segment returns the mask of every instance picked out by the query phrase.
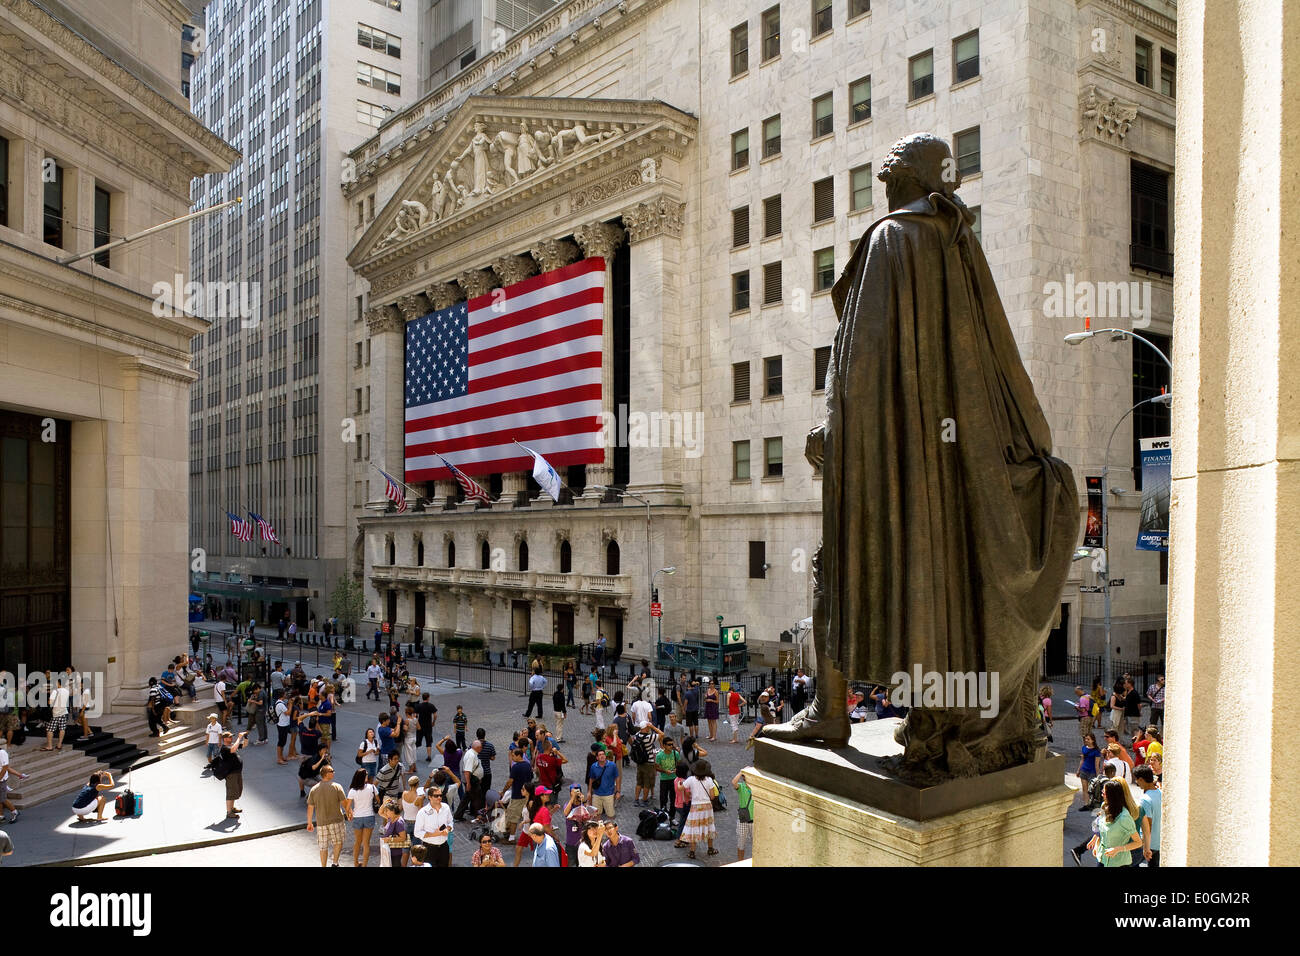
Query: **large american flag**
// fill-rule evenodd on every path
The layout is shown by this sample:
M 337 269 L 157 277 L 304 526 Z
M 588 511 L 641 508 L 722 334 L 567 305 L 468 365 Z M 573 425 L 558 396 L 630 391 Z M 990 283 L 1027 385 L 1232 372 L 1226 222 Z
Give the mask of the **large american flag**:
M 600 258 L 590 258 L 419 318 L 406 325 L 405 470 L 408 482 L 454 478 L 438 455 L 446 454 L 466 475 L 531 470 L 532 458 L 512 442 L 524 440 L 556 466 L 604 462 L 600 430 L 605 261 Z

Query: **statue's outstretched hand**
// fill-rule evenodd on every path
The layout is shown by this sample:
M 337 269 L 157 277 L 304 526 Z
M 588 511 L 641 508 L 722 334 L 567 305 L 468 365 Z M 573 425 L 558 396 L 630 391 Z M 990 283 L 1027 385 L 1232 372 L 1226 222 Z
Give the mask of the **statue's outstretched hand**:
M 809 463 L 817 469 L 821 469 L 824 462 L 824 452 L 825 422 L 810 430 L 806 439 L 805 456 Z

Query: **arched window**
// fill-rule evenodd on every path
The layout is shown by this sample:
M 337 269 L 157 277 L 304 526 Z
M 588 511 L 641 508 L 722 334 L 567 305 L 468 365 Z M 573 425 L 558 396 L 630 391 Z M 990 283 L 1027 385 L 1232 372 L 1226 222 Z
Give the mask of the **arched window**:
M 422 539 L 417 538 L 416 543 L 416 566 L 423 567 L 424 565 L 424 547 Z
M 395 543 L 391 538 L 387 540 L 387 565 L 395 565 Z
M 481 569 L 486 570 L 490 569 L 490 549 L 488 541 L 484 539 L 481 544 Z
M 611 575 L 616 575 L 620 574 L 619 567 L 620 553 L 618 545 L 616 541 L 611 540 L 607 547 L 606 574 Z
M 449 540 L 447 547 L 447 568 L 456 568 L 456 552 L 454 540 Z
M 561 541 L 559 559 L 560 569 L 560 573 L 570 573 L 572 570 L 572 556 L 570 544 L 568 540 Z
M 528 564 L 529 562 L 529 553 L 528 546 L 526 541 L 520 541 L 518 553 L 518 567 L 519 571 L 525 571 L 529 570 Z

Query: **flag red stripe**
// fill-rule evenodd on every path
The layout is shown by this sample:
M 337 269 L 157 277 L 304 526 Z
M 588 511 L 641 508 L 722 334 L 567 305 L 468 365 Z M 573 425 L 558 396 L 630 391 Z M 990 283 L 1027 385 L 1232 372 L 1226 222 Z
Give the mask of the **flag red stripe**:
M 492 318 L 476 321 L 472 316 L 468 336 L 471 343 L 476 338 L 529 323 L 550 316 L 558 315 L 588 305 L 597 305 L 603 303 L 604 287 L 598 287 L 581 290 Z M 485 311 L 489 314 L 494 314 L 490 304 Z
M 516 471 L 531 471 L 532 457 L 523 453 L 522 456 L 467 464 L 457 464 L 463 472 L 478 475 Z M 596 448 L 553 453 L 547 453 L 546 458 L 557 470 L 564 466 L 583 464 L 598 464 L 604 462 L 604 449 Z M 439 466 L 434 468 L 410 470 L 407 474 L 409 481 L 451 480 L 452 476 L 447 468 Z
M 602 357 L 599 352 L 591 352 L 550 361 L 536 366 L 516 368 L 479 379 L 471 379 L 469 383 L 469 393 L 474 394 L 568 372 L 600 367 Z
M 578 261 L 562 268 L 534 276 L 505 288 L 506 301 L 547 286 L 563 282 L 574 277 L 593 272 L 604 272 L 606 261 L 598 256 Z M 493 301 L 493 292 L 469 300 L 466 304 L 471 311 L 490 307 Z
M 545 422 L 472 435 L 461 438 L 406 445 L 406 459 L 440 453 L 444 454 L 509 443 L 513 440 L 525 441 L 543 438 L 558 437 L 575 434 L 585 434 L 594 430 L 591 426 L 592 417 L 552 422 Z M 464 469 L 465 465 L 459 463 L 457 467 Z M 598 418 L 595 430 L 599 429 Z
M 560 328 L 554 329 L 525 338 L 478 350 L 471 349 L 469 363 L 471 367 L 511 356 L 524 354 L 577 339 L 601 335 L 603 320 L 599 318 Z
M 519 398 L 521 399 L 504 401 L 406 421 L 405 432 L 410 433 L 451 426 L 469 421 L 491 419 L 501 415 L 566 405 L 586 400 L 598 400 L 601 396 L 601 384 L 592 383 Z

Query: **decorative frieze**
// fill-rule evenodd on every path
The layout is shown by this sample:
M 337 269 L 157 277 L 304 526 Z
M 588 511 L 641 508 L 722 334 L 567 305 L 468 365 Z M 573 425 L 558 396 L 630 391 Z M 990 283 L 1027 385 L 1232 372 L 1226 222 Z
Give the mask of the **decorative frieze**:
M 572 209 L 576 214 L 589 207 L 599 205 L 624 192 L 637 188 L 647 181 L 641 169 L 633 168 L 608 177 L 589 186 L 576 190 L 572 195 Z M 653 169 L 653 165 L 647 168 Z
M 659 235 L 666 234 L 675 238 L 680 238 L 683 225 L 684 204 L 661 196 L 647 202 L 642 202 L 621 213 L 622 220 L 627 230 L 629 242 L 634 243 Z
M 413 264 L 397 269 L 375 278 L 371 282 L 371 295 L 380 295 L 389 290 L 411 282 L 415 277 L 415 268 Z

